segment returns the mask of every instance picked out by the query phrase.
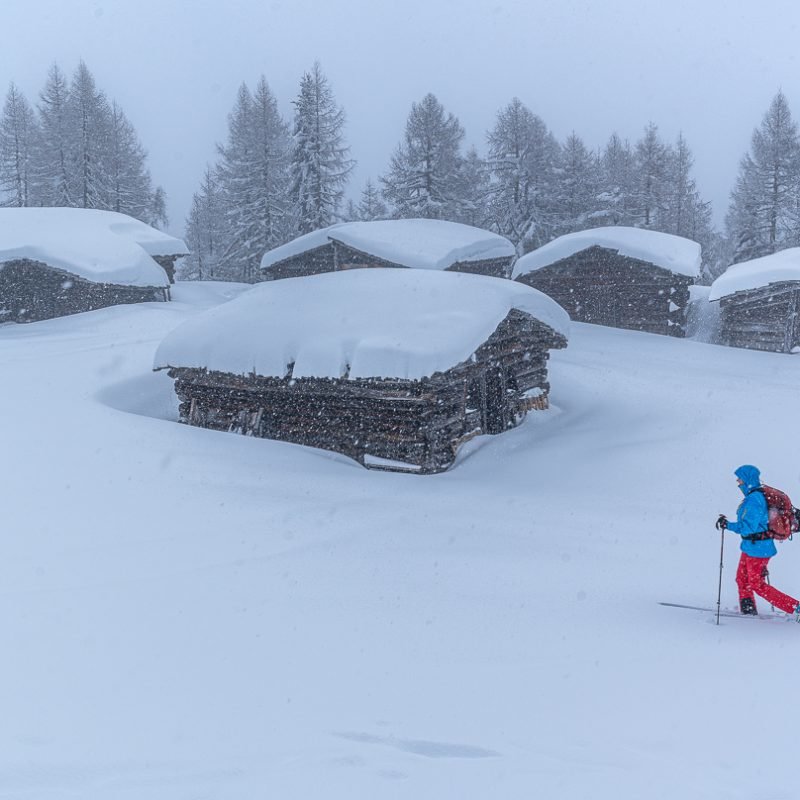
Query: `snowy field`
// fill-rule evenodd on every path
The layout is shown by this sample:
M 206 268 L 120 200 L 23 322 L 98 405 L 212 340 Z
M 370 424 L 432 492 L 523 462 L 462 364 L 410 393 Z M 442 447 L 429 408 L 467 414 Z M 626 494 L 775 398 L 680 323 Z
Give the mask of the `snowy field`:
M 552 355 L 553 408 L 505 435 L 472 442 L 451 472 L 429 477 L 370 472 L 335 454 L 178 425 L 170 379 L 149 369 L 162 336 L 192 314 L 236 295 L 240 286 L 183 284 L 175 288 L 176 303 L 113 308 L 48 322 L 0 327 L 0 515 L 1 669 L 0 798 L 57 800 L 452 799 L 642 800 L 797 800 L 800 741 L 800 625 L 776 620 L 724 620 L 718 628 L 709 614 L 660 607 L 660 599 L 710 606 L 716 602 L 720 539 L 712 524 L 721 511 L 732 517 L 740 497 L 732 472 L 741 462 L 758 464 L 765 480 L 800 498 L 800 452 L 796 446 L 800 360 L 576 324 L 568 348 Z M 773 584 L 796 596 L 800 589 L 800 540 L 784 544 L 772 565 Z M 727 536 L 723 604 L 735 606 L 736 537 Z

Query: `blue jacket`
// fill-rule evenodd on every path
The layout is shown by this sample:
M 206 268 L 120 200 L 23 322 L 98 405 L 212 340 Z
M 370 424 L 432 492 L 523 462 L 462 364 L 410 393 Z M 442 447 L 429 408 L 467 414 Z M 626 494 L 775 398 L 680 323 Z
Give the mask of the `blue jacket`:
M 737 520 L 728 523 L 727 530 L 742 536 L 763 532 L 768 529 L 768 506 L 763 493 L 756 490 L 761 486 L 760 473 L 756 467 L 749 465 L 743 465 L 736 470 L 735 474 L 742 482 L 739 488 L 745 496 L 737 511 Z M 773 538 L 754 541 L 743 538 L 741 542 L 741 550 L 749 556 L 760 558 L 770 558 L 778 552 Z

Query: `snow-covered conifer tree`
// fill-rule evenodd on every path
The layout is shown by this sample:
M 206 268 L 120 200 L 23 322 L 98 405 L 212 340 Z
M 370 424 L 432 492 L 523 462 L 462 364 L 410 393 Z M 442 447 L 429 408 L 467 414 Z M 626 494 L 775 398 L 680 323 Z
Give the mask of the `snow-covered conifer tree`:
M 457 221 L 477 227 L 487 227 L 490 223 L 488 208 L 490 189 L 490 175 L 487 163 L 479 154 L 476 147 L 472 146 L 467 152 L 462 165 L 463 207 Z
M 726 220 L 727 229 L 734 246 L 734 261 L 746 260 L 773 253 L 781 249 L 800 244 L 798 209 L 800 205 L 800 141 L 796 124 L 793 119 L 785 95 L 779 91 L 774 98 L 759 127 L 753 132 L 750 151 L 743 156 Z
M 492 176 L 489 208 L 493 228 L 514 242 L 520 253 L 542 245 L 552 238 L 555 227 L 554 195 L 560 154 L 558 143 L 540 118 L 534 114 L 515 97 L 498 115 L 494 128 L 488 134 L 489 153 L 488 162 Z
M 595 216 L 596 223 L 602 225 L 615 225 L 630 226 L 635 223 L 635 181 L 634 158 L 630 145 L 615 133 L 610 138 L 599 159 L 598 170 L 598 212 Z
M 367 221 L 386 219 L 388 215 L 388 208 L 382 198 L 380 189 L 374 183 L 371 178 L 368 178 L 362 191 L 360 199 L 358 203 L 355 207 L 355 219 Z
M 185 258 L 181 271 L 181 278 L 189 280 L 202 280 L 223 279 L 231 277 L 222 273 L 220 265 L 221 256 L 227 249 L 227 235 L 228 229 L 224 213 L 224 203 L 222 193 L 217 176 L 212 168 L 207 166 L 199 191 L 194 194 L 192 204 L 186 224 L 185 238 L 190 254 Z
M 651 122 L 645 128 L 644 136 L 637 143 L 634 150 L 635 188 L 635 197 L 638 217 L 637 222 L 642 227 L 660 230 L 664 213 L 664 194 L 667 171 L 668 149 L 660 139 L 657 126 Z
M 34 174 L 33 157 L 38 136 L 38 128 L 33 111 L 25 97 L 12 82 L 8 91 L 0 120 L 0 205 L 22 207 L 32 205 L 34 201 Z
M 41 131 L 37 153 L 37 175 L 42 195 L 41 200 L 43 205 L 52 206 L 74 206 L 70 187 L 75 183 L 70 171 L 75 166 L 70 151 L 75 143 L 70 136 L 68 110 L 68 82 L 58 66 L 54 64 L 49 71 L 47 81 L 40 95 L 38 109 Z
M 112 101 L 107 122 L 107 138 L 103 154 L 102 165 L 106 178 L 107 196 L 104 207 L 148 222 L 153 216 L 154 195 L 151 178 L 146 166 L 146 154 L 140 143 L 133 127 L 117 104 Z
M 294 101 L 295 113 L 292 134 L 291 172 L 292 178 L 291 192 L 295 208 L 297 234 L 302 234 L 331 225 L 337 220 L 339 208 L 353 163 L 348 157 L 349 150 L 344 139 L 345 114 L 342 108 L 337 105 L 331 88 L 319 65 L 316 61 L 311 71 L 303 75 L 298 96 Z
M 110 185 L 111 177 L 107 171 L 111 112 L 107 99 L 103 92 L 97 89 L 94 78 L 85 63 L 81 61 L 73 77 L 67 100 L 67 116 L 70 135 L 70 153 L 71 167 L 69 171 L 72 181 L 70 193 L 74 205 L 85 208 L 108 208 L 113 191 Z
M 429 93 L 418 103 L 413 103 L 406 125 L 404 137 L 392 157 L 389 172 L 381 178 L 384 196 L 392 207 L 394 216 L 402 218 L 422 218 L 459 220 L 464 212 L 466 203 L 461 144 L 465 134 L 459 120 L 451 113 L 446 111 L 436 97 Z
M 253 96 L 245 83 L 240 87 L 234 109 L 230 115 L 227 142 L 218 147 L 220 158 L 217 170 L 227 226 L 226 248 L 220 255 L 222 270 L 232 278 L 247 281 L 257 280 L 260 260 L 264 253 L 290 238 L 293 231 L 293 219 L 289 196 L 289 128 L 278 112 L 277 103 L 263 76 Z
M 566 140 L 562 148 L 557 188 L 557 214 L 556 227 L 559 235 L 581 230 L 591 226 L 591 216 L 597 209 L 597 163 L 593 155 L 589 152 L 581 138 L 574 131 Z

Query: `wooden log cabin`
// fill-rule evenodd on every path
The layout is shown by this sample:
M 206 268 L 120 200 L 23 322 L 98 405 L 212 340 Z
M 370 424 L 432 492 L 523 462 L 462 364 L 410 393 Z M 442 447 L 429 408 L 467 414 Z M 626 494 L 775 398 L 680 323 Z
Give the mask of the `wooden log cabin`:
M 800 248 L 790 248 L 770 255 L 731 266 L 711 286 L 709 301 L 719 303 L 719 322 L 716 342 L 728 346 L 783 353 L 800 352 Z
M 568 316 L 554 301 L 523 285 L 484 276 L 411 270 L 358 270 L 259 285 L 241 297 L 184 323 L 161 342 L 153 368 L 169 370 L 180 402 L 180 420 L 186 424 L 307 445 L 343 453 L 369 468 L 435 474 L 453 465 L 459 447 L 477 434 L 499 434 L 520 423 L 528 412 L 547 408 L 550 387 L 547 366 L 550 349 L 566 347 Z
M 170 296 L 170 277 L 165 269 L 186 251 L 185 243 L 125 215 L 105 211 L 67 208 L 0 208 L 0 322 L 31 322 L 88 311 L 113 305 L 168 300 Z
M 649 230 L 620 227 L 592 229 L 564 236 L 520 258 L 514 266 L 513 278 L 538 289 L 554 299 L 577 321 L 680 337 L 685 336 L 687 310 L 690 298 L 689 288 L 698 277 L 701 264 L 701 250 L 699 244 L 683 238 Z
M 343 223 L 313 232 L 266 253 L 261 262 L 261 273 L 264 281 L 360 268 L 412 268 L 466 272 L 508 278 L 516 252 L 510 241 L 499 235 L 464 224 L 438 220 L 418 219 L 404 219 Z

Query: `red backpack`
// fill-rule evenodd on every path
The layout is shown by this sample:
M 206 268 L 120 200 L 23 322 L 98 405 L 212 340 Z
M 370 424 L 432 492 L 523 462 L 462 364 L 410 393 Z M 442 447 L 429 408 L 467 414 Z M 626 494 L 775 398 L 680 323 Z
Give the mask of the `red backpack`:
M 795 508 L 787 494 L 775 488 L 763 484 L 757 490 L 763 492 L 768 508 L 768 531 L 764 533 L 764 538 L 771 538 L 781 542 L 792 538 L 792 534 L 800 529 L 799 510 Z

